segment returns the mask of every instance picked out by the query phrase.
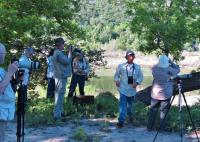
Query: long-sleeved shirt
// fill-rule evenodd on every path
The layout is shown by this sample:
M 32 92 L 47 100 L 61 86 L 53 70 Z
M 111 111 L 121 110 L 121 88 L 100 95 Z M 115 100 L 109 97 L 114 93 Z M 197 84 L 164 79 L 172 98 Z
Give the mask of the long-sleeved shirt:
M 115 82 L 118 81 L 120 82 L 120 86 L 118 88 L 119 92 L 127 96 L 135 96 L 136 94 L 136 88 L 134 88 L 132 84 L 128 84 L 128 76 L 132 76 L 133 80 L 134 83 L 141 84 L 143 80 L 143 74 L 140 66 L 134 63 L 134 64 L 123 63 L 119 65 L 115 73 L 114 78 Z
M 162 68 L 157 66 L 158 65 L 153 66 L 152 70 L 153 80 L 152 86 L 151 97 L 158 100 L 165 100 L 170 98 L 173 94 L 173 82 L 169 80 L 171 76 L 173 76 L 177 75 L 180 71 L 180 69 L 178 65 L 172 64 L 172 65 L 166 68 Z
M 66 55 L 63 51 L 59 49 L 55 49 L 53 56 L 53 60 L 54 72 L 54 77 L 62 79 L 62 78 L 66 78 L 71 76 L 72 69 L 71 68 L 71 62 L 72 60 L 70 56 Z
M 49 56 L 47 59 L 47 78 L 52 78 L 53 76 L 54 71 L 53 60 L 53 56 Z

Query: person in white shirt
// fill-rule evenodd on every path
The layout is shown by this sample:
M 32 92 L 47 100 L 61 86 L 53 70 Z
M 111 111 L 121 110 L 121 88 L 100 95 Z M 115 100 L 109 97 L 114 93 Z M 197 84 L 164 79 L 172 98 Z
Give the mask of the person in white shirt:
M 48 83 L 47 92 L 47 98 L 54 98 L 55 92 L 54 94 L 55 90 L 55 79 L 53 77 L 54 68 L 53 63 L 53 57 L 54 49 L 51 49 L 51 50 L 47 58 L 47 71 L 46 75 Z
M 11 86 L 10 80 L 11 81 L 13 75 L 14 75 L 18 68 L 18 62 L 16 61 L 9 65 L 7 71 L 4 70 L 4 68 L 0 67 L 0 142 L 4 142 L 5 138 L 5 130 L 7 125 L 7 121 L 12 120 L 14 119 L 15 109 L 15 94 Z M 0 43 L 0 64 L 3 64 L 4 62 L 5 57 L 6 53 L 6 50 L 4 45 Z
M 134 97 L 136 94 L 136 87 L 143 82 L 143 74 L 141 68 L 138 64 L 133 63 L 133 61 L 135 58 L 135 54 L 133 51 L 129 50 L 128 50 L 125 57 L 127 61 L 127 62 L 120 64 L 119 65 L 115 73 L 114 78 L 114 79 L 120 95 L 119 110 L 119 116 L 117 126 L 119 127 L 123 127 L 126 115 L 127 114 L 131 119 L 133 114 L 132 111 L 132 106 Z

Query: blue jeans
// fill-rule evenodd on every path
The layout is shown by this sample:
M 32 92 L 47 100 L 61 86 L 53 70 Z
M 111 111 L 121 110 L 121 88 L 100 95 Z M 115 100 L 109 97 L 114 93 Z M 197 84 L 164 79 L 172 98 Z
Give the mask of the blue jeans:
M 134 97 L 135 96 L 128 97 L 125 95 L 121 93 L 120 94 L 119 110 L 119 116 L 118 121 L 123 124 L 125 120 L 126 114 L 127 112 L 127 115 L 131 116 L 133 115 L 132 110 L 133 103 Z
M 55 82 L 54 78 L 48 78 L 48 82 L 47 93 L 47 98 L 53 98 L 55 93 Z
M 84 96 L 85 95 L 84 90 L 85 84 L 85 80 L 86 76 L 84 75 L 79 75 L 73 74 L 71 81 L 70 87 L 68 95 L 68 97 L 72 97 L 76 88 L 77 84 L 79 85 L 79 91 L 80 95 Z
M 67 78 L 63 79 L 55 78 L 55 103 L 54 110 L 53 115 L 54 113 L 54 118 L 61 118 L 61 113 L 63 113 L 63 107 L 64 99 L 64 95 L 66 91 Z

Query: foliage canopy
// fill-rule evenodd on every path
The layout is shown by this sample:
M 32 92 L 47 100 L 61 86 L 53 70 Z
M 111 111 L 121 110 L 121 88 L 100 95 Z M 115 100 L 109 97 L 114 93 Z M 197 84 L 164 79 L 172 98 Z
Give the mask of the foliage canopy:
M 131 25 L 131 29 L 133 33 L 137 33 L 140 43 L 139 49 L 145 53 L 153 53 L 154 51 L 158 54 L 160 53 L 171 54 L 177 58 L 180 54 L 186 42 L 191 42 L 192 39 L 199 38 L 200 18 L 199 14 L 200 12 L 200 4 L 198 0 L 164 0 L 166 1 L 160 0 L 130 0 L 132 1 L 126 0 L 128 8 L 128 13 L 132 18 Z

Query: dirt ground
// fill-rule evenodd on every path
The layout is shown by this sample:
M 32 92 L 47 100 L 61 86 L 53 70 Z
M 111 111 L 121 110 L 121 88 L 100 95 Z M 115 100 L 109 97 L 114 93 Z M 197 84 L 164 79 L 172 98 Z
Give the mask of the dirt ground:
M 105 120 L 107 119 L 89 119 L 85 120 L 81 120 L 80 122 L 73 122 L 71 121 L 67 123 L 60 124 L 57 126 L 46 127 L 30 128 L 25 128 L 25 134 L 24 141 L 27 142 L 72 142 L 85 141 L 83 140 L 77 140 L 78 137 L 74 135 L 77 133 L 77 130 L 82 129 L 88 142 L 153 142 L 153 140 L 155 136 L 157 131 L 150 131 L 152 132 L 147 131 L 145 127 L 135 127 L 131 124 L 127 124 L 122 128 L 117 128 L 116 125 L 117 120 L 115 119 Z M 180 142 L 181 140 L 179 133 L 160 132 L 157 137 L 156 142 Z M 12 122 L 8 124 L 8 127 L 6 131 L 6 142 L 12 142 L 16 141 L 16 124 Z M 190 134 L 185 134 L 183 137 L 183 142 L 197 142 L 196 134 L 192 133 Z M 198 135 L 200 138 L 200 132 L 199 130 Z

